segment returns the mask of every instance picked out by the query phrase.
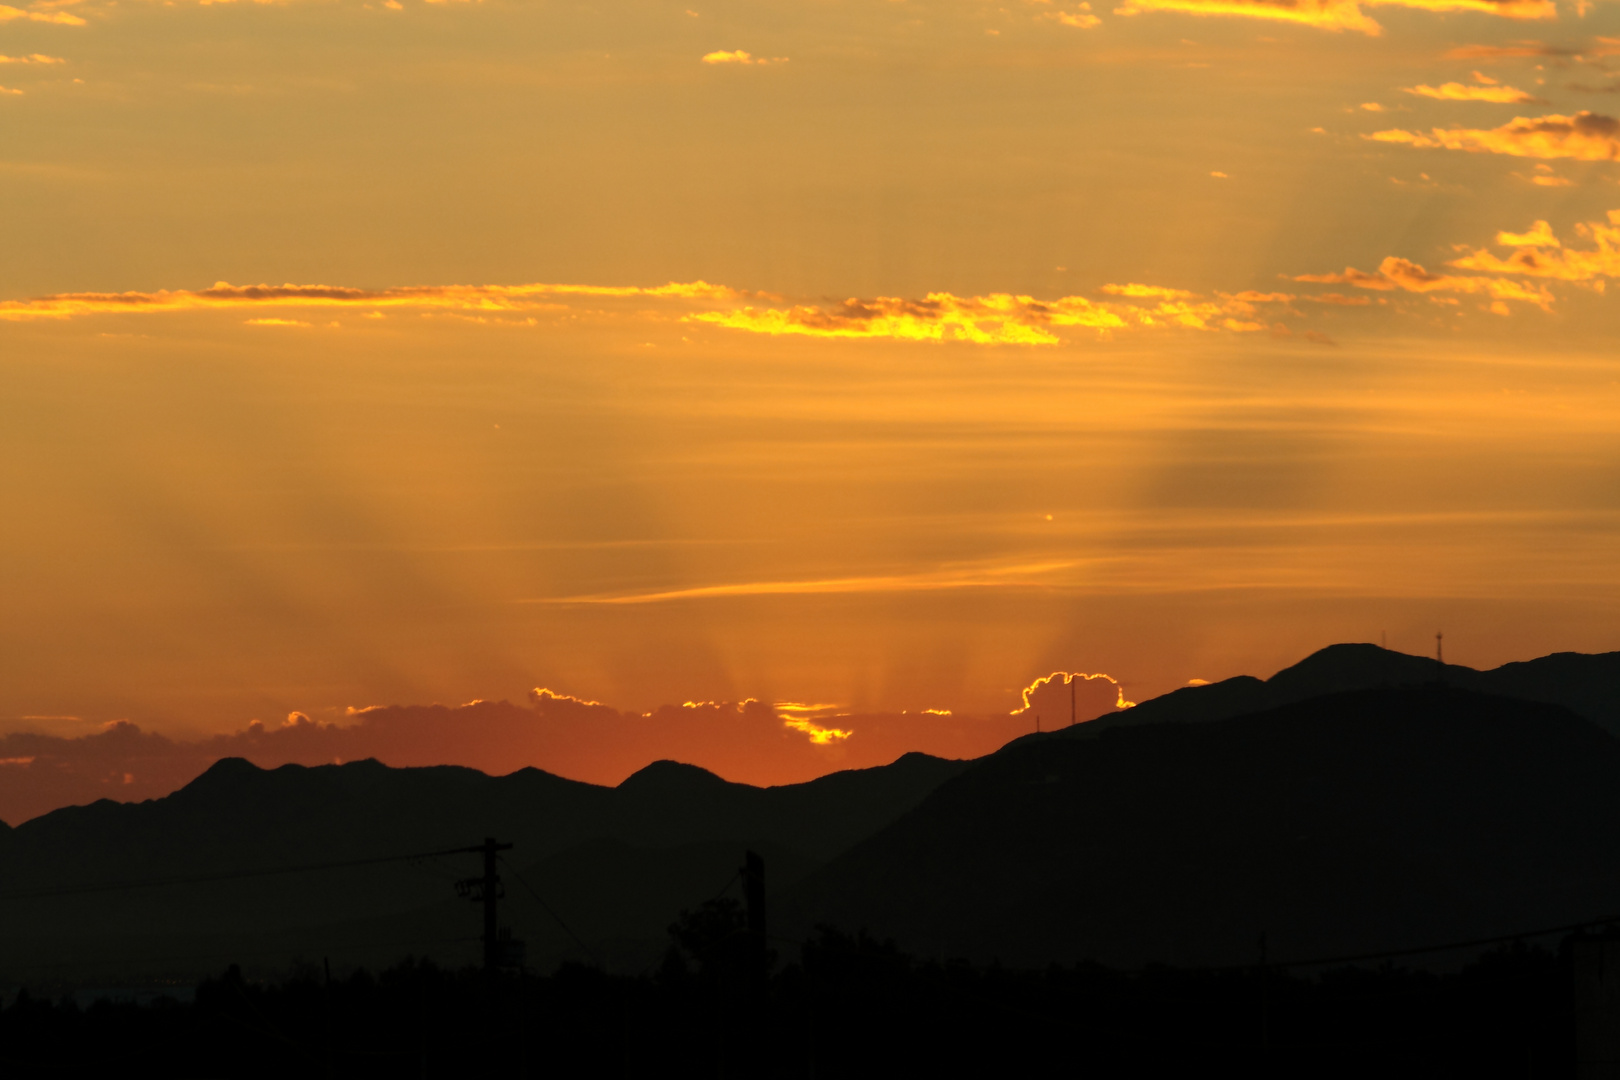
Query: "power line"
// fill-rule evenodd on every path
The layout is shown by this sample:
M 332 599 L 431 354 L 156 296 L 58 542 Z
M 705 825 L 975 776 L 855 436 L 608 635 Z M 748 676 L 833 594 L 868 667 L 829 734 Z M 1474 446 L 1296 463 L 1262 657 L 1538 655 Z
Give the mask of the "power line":
M 573 930 L 544 900 L 540 895 L 517 871 L 508 860 L 502 858 L 501 862 L 511 871 L 513 878 L 521 884 L 541 907 L 564 931 L 598 967 L 605 967 L 593 951 Z
M 1405 949 L 1279 962 L 1269 962 L 1264 966 L 1276 968 L 1310 967 L 1412 956 L 1500 944 L 1556 934 L 1571 933 L 1588 927 L 1620 921 L 1620 917 L 1604 917 L 1549 928 Z M 1253 968 L 1253 964 L 1241 965 L 1227 965 L 1226 970 Z

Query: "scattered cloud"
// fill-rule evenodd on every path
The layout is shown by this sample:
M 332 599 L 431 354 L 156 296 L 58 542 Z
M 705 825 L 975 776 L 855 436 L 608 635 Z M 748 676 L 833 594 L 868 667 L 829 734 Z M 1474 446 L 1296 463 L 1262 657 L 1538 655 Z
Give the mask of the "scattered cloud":
M 1562 243 L 1552 234 L 1550 226 L 1544 221 L 1536 221 L 1528 232 L 1521 234 L 1502 232 L 1496 236 L 1496 245 L 1512 249 L 1506 259 L 1482 248 L 1449 262 L 1454 268 L 1496 274 L 1516 274 L 1547 279 L 1602 284 L 1604 279 L 1620 277 L 1620 210 L 1611 210 L 1607 222 L 1586 222 L 1576 226 L 1576 233 L 1593 244 L 1590 248 L 1576 249 Z
M 1338 293 L 1325 293 L 1305 296 L 1304 299 L 1316 303 L 1339 306 L 1368 306 L 1372 304 L 1372 299 L 1364 296 L 1349 296 Z
M 308 327 L 313 324 L 303 320 L 269 317 L 267 318 L 257 318 L 245 320 L 246 325 L 261 326 L 296 327 Z
M 1513 87 L 1499 84 L 1469 85 L 1456 82 L 1449 82 L 1437 87 L 1423 84 L 1403 89 L 1406 93 L 1440 100 L 1485 102 L 1502 104 L 1535 102 L 1540 100 L 1533 95 Z
M 0 95 L 5 95 L 18 96 L 24 94 L 24 90 L 0 86 Z
M 15 56 L 0 55 L 0 65 L 22 64 L 27 65 L 49 65 L 62 64 L 67 62 L 62 58 L 39 53 L 34 53 L 22 56 Z
M 1364 102 L 1359 105 L 1359 108 L 1364 111 L 1379 113 L 1388 111 L 1385 106 L 1377 102 Z
M 1441 148 L 1479 153 L 1492 153 L 1523 157 L 1604 161 L 1620 159 L 1620 120 L 1583 110 L 1571 116 L 1553 114 L 1537 118 L 1519 117 L 1495 129 L 1432 129 L 1429 134 L 1398 129 L 1376 132 L 1362 137 L 1374 141 L 1409 144 L 1421 148 Z

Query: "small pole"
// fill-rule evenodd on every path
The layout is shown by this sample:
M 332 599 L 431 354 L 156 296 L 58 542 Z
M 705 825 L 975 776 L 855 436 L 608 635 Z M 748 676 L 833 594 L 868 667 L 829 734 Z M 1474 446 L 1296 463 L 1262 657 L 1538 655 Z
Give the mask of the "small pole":
M 1438 630 L 1435 636 L 1436 644 L 1436 659 L 1439 664 L 1444 665 L 1443 654 L 1443 645 L 1442 647 L 1443 635 Z

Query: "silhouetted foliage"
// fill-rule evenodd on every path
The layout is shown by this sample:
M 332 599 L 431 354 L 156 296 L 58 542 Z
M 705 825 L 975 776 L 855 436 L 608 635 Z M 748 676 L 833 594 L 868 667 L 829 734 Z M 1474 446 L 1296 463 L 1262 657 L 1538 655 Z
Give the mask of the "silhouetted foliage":
M 1129 974 L 1092 964 L 1027 971 L 916 960 L 890 942 L 822 927 L 800 950 L 800 959 L 774 974 L 757 1009 L 740 1001 L 730 975 L 738 911 L 719 903 L 684 916 L 671 930 L 679 945 L 656 974 L 628 978 L 572 964 L 543 977 L 452 971 L 411 959 L 374 975 L 361 969 L 328 981 L 323 969 L 307 964 L 279 983 L 254 982 L 235 967 L 198 987 L 193 1004 L 55 1003 L 20 992 L 0 1014 L 0 1068 L 6 1076 L 343 1077 L 458 1077 L 484 1069 L 510 1076 L 697 1076 L 848 1077 L 914 1075 L 1025 1075 L 1048 1070 L 1092 1076 L 1133 1076 L 1235 1070 L 1261 1075 L 1327 1077 L 1553 1077 L 1573 1073 L 1568 958 L 1518 946 L 1489 953 L 1456 974 L 1434 974 L 1385 966 L 1340 969 L 1305 978 L 1279 971 L 1154 969 Z

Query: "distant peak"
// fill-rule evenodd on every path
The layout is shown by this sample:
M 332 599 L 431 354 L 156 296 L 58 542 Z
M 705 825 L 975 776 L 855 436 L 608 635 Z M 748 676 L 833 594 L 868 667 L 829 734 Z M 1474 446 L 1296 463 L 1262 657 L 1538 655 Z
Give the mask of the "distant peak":
M 1265 682 L 1277 690 L 1308 689 L 1313 693 L 1326 693 L 1379 685 L 1408 685 L 1434 681 L 1445 670 L 1459 670 L 1456 665 L 1441 665 L 1435 659 L 1392 651 L 1370 643 L 1339 643 L 1321 649 L 1295 664 L 1278 672 Z
M 217 778 L 226 778 L 250 774 L 258 774 L 265 771 L 248 760 L 240 757 L 226 757 L 218 760 L 200 775 L 199 780 L 204 777 Z
M 631 775 L 618 785 L 619 789 L 630 790 L 706 787 L 728 784 L 723 778 L 701 767 L 669 760 L 661 760 L 652 763 Z

